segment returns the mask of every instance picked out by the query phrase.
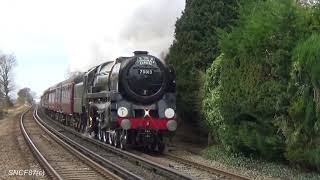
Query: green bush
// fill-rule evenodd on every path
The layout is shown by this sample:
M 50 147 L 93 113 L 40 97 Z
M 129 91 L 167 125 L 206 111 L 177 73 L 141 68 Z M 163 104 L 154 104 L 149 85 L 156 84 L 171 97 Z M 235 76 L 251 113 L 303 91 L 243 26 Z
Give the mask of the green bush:
M 291 57 L 291 52 L 301 36 L 305 33 L 304 28 L 305 24 L 303 11 L 289 0 L 281 1 L 270 0 L 266 1 L 258 1 L 247 4 L 241 8 L 239 20 L 230 33 L 222 30 L 221 35 L 220 46 L 221 50 L 224 54 L 221 61 L 221 67 L 220 82 L 218 86 L 213 83 L 205 82 L 205 89 L 214 89 L 203 99 L 204 113 L 209 124 L 215 122 L 214 126 L 212 126 L 218 137 L 227 149 L 233 151 L 242 151 L 246 153 L 257 153 L 269 158 L 276 157 L 281 157 L 284 150 L 285 140 L 281 130 L 277 125 L 278 121 L 282 121 L 288 119 L 286 108 L 289 104 L 289 98 L 287 94 L 287 88 L 290 77 Z M 207 72 L 207 81 L 211 81 L 216 74 L 210 68 Z
M 291 82 L 292 86 L 290 87 L 293 91 L 292 99 L 289 110 L 290 120 L 287 125 L 287 130 L 288 128 L 290 133 L 288 136 L 286 152 L 286 157 L 290 160 L 313 166 L 320 170 L 320 117 L 319 110 L 320 101 L 314 98 L 316 91 L 320 92 L 320 87 L 319 83 L 320 77 L 320 34 L 313 34 L 306 40 L 298 44 L 293 54 L 294 62 Z
M 286 93 L 290 73 L 291 59 L 291 51 L 303 32 L 303 14 L 298 7 L 289 0 L 283 1 L 270 0 L 268 1 L 261 1 L 249 6 L 253 11 L 249 14 L 244 6 L 238 25 L 231 33 L 222 33 L 221 48 L 225 54 L 225 58 L 222 64 L 221 84 L 223 91 L 221 91 L 222 102 L 221 109 L 225 118 L 227 127 L 236 130 L 237 139 L 231 140 L 234 141 L 232 149 L 239 150 L 250 153 L 258 153 L 268 158 L 277 157 L 281 157 L 284 147 L 285 140 L 281 131 L 277 126 L 277 121 L 282 121 L 287 119 L 286 108 L 288 105 L 288 96 Z
M 221 67 L 221 63 L 223 56 L 224 55 L 220 55 L 212 64 L 208 69 L 205 76 L 202 94 L 203 98 L 202 105 L 202 113 L 204 117 L 205 121 L 205 124 L 211 132 L 210 133 L 217 137 L 216 129 L 222 128 L 223 124 L 223 118 L 221 115 L 219 105 L 222 103 L 218 101 L 222 98 L 220 98 L 220 91 L 221 87 L 220 82 Z
M 290 0 L 268 0 L 249 3 L 240 8 L 239 19 L 231 32 L 220 30 L 220 39 L 219 46 L 223 54 L 217 58 L 206 72 L 202 105 L 205 122 L 216 137 L 228 151 L 240 151 L 246 154 L 258 154 L 268 158 L 285 158 L 293 162 L 319 169 L 320 165 L 320 54 L 320 10 L 319 6 L 311 7 L 302 7 Z
M 184 11 L 180 19 L 177 20 L 175 27 L 175 39 L 167 57 L 167 61 L 172 65 L 173 65 L 176 71 L 177 95 L 177 105 L 179 116 L 184 120 L 194 120 L 198 121 L 200 115 L 201 105 L 200 87 L 203 82 L 201 76 L 198 75 L 203 73 L 212 62 L 220 53 L 218 46 L 217 28 L 225 29 L 229 29 L 229 26 L 237 16 L 238 0 L 188 0 Z

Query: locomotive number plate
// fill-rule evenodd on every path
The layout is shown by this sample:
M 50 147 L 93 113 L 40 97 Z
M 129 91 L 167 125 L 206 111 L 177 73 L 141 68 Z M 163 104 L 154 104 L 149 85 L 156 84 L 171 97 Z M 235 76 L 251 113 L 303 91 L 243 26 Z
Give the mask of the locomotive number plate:
M 152 75 L 153 74 L 153 70 L 149 69 L 139 69 L 138 72 L 138 74 L 147 75 Z

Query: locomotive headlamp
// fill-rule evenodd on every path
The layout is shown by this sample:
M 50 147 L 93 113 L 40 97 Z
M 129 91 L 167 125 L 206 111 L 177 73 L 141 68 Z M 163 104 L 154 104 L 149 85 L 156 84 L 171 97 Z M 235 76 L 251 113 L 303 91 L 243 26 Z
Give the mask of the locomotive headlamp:
M 171 108 L 167 108 L 165 111 L 165 117 L 169 119 L 173 118 L 175 114 L 175 111 Z
M 127 117 L 128 115 L 128 109 L 125 107 L 119 107 L 117 111 L 118 116 L 124 118 L 122 117 Z
M 167 125 L 168 130 L 171 131 L 175 131 L 177 128 L 177 122 L 174 120 L 169 120 L 166 125 Z
M 130 120 L 126 119 L 123 119 L 121 122 L 121 127 L 125 130 L 126 130 L 130 129 L 131 125 L 131 124 Z

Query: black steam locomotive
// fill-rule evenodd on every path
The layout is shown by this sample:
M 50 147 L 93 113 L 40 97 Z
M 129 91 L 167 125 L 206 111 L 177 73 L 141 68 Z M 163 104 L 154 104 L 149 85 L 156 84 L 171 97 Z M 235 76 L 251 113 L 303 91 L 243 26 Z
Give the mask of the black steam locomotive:
M 173 69 L 169 68 L 164 62 L 157 58 L 148 54 L 146 51 L 135 51 L 133 57 L 119 57 L 114 61 L 106 62 L 90 69 L 86 72 L 73 78 L 67 80 L 47 89 L 41 98 L 41 106 L 54 118 L 68 125 L 74 126 L 79 131 L 86 132 L 93 135 L 98 139 L 105 142 L 124 149 L 129 145 L 148 147 L 150 149 L 162 152 L 165 147 L 166 138 L 172 136 L 177 127 L 176 117 L 175 92 L 175 75 Z

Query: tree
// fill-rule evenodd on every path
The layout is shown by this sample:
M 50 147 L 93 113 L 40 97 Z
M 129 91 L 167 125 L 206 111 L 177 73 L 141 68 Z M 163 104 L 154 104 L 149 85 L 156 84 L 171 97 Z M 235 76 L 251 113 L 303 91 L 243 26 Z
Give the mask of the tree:
M 3 101 L 4 103 L 4 93 L 3 95 L 2 91 L 0 91 L 0 110 L 4 104 Z M 1 89 L 1 85 L 0 83 L 0 87 Z
M 285 139 L 282 131 L 278 129 L 278 124 L 288 120 L 287 111 L 289 99 L 286 93 L 290 76 L 290 69 L 292 62 L 292 51 L 297 43 L 304 35 L 307 24 L 304 20 L 304 14 L 299 7 L 290 0 L 279 1 L 275 0 L 268 0 L 266 1 L 258 1 L 245 7 L 241 12 L 238 25 L 233 28 L 232 32 L 226 32 L 222 34 L 220 46 L 224 54 L 222 62 L 220 97 L 219 106 L 223 119 L 223 125 L 217 129 L 220 138 L 226 147 L 235 151 L 241 151 L 247 153 L 256 153 L 270 158 L 281 157 L 285 149 Z
M 206 72 L 204 89 L 205 93 L 203 104 L 206 123 L 215 134 L 226 149 L 235 152 L 242 152 L 246 154 L 257 154 L 269 158 L 285 158 L 290 161 L 320 169 L 320 80 L 320 65 L 319 61 L 320 55 L 320 8 L 315 6 L 304 7 L 290 0 L 267 0 L 265 1 L 257 1 L 246 5 L 241 8 L 238 22 L 233 26 L 232 31 L 221 31 L 219 46 L 222 53 Z
M 32 92 L 30 88 L 25 87 L 25 88 L 19 90 L 17 94 L 18 95 L 18 99 L 17 100 L 19 104 L 22 104 L 27 102 L 31 104 L 32 103 L 33 103 L 34 98 L 35 94 Z
M 291 97 L 290 105 L 288 112 L 290 119 L 284 123 L 282 128 L 286 129 L 287 145 L 285 154 L 287 159 L 294 162 L 298 162 L 302 164 L 306 164 L 309 166 L 316 167 L 320 172 L 320 159 L 319 155 L 320 151 L 320 87 L 320 64 L 319 60 L 320 56 L 320 36 L 317 31 L 312 34 L 309 38 L 299 43 L 295 49 L 293 54 L 294 64 L 292 70 L 292 76 L 289 90 Z
M 6 107 L 7 106 L 11 106 L 13 105 L 10 99 L 10 94 L 12 91 L 14 87 L 14 83 L 12 75 L 13 71 L 13 69 L 16 65 L 16 59 L 14 55 L 12 55 L 0 54 L 0 91 L 3 97 L 3 101 Z
M 199 119 L 201 104 L 200 87 L 202 83 L 201 75 L 208 67 L 212 62 L 220 53 L 218 46 L 218 40 L 217 29 L 222 29 L 229 30 L 231 25 L 237 17 L 238 0 L 187 0 L 185 9 L 180 19 L 177 20 L 175 27 L 175 39 L 165 60 L 174 66 L 176 72 L 177 88 L 177 106 L 180 117 L 185 120 Z
M 68 78 L 74 78 L 82 74 L 83 74 L 83 72 L 75 70 L 76 71 L 71 71 L 70 68 L 68 68 L 65 74 L 65 77 Z
M 4 96 L 0 90 L 0 120 L 3 116 L 3 112 L 4 100 Z

